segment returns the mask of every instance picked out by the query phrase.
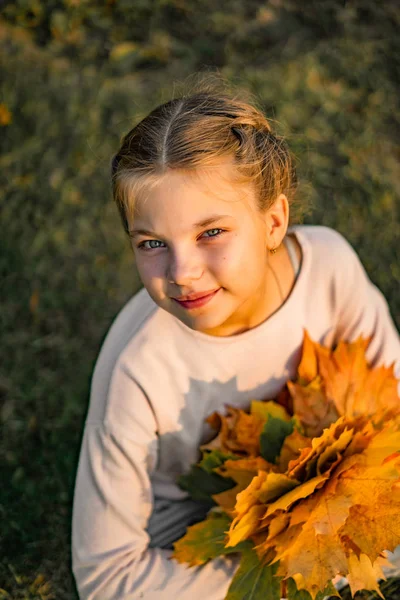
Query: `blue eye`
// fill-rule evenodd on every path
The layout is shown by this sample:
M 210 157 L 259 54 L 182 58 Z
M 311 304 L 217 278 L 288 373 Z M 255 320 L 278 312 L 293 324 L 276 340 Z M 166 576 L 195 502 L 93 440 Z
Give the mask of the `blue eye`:
M 209 230 L 206 232 L 204 233 L 208 233 L 214 231 L 221 232 L 225 231 L 221 229 L 216 228 L 218 229 L 213 229 Z M 216 235 L 209 236 L 211 237 L 215 237 L 221 234 L 217 233 Z
M 161 246 L 146 247 L 145 244 L 154 242 L 158 244 L 159 243 L 164 243 L 157 240 L 145 240 L 138 245 L 137 248 L 142 250 L 147 251 L 160 248 Z M 217 237 L 226 231 L 226 230 L 215 228 L 216 229 L 211 229 L 205 232 L 205 233 L 209 234 L 211 232 L 217 232 L 216 234 L 207 236 L 205 237 L 209 237 L 213 238 Z
M 149 248 L 144 246 L 144 244 L 154 242 L 160 242 L 157 240 L 147 240 L 138 245 L 138 248 L 140 248 L 144 250 L 147 250 L 156 249 L 157 247 L 156 248 L 152 247 Z

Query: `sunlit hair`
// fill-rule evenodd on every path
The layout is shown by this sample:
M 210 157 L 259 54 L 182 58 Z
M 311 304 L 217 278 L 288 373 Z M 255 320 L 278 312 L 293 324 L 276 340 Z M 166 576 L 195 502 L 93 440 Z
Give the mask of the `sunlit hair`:
M 129 235 L 129 223 L 133 223 L 134 208 L 137 201 L 145 191 L 149 191 L 169 169 L 178 169 L 196 174 L 202 169 L 215 167 L 220 159 L 232 156 L 237 167 L 235 182 L 253 185 L 256 192 L 257 206 L 261 213 L 268 210 L 280 193 L 286 194 L 290 207 L 294 200 L 297 183 L 294 159 L 284 139 L 272 131 L 270 123 L 254 101 L 248 102 L 243 99 L 244 92 L 235 95 L 229 91 L 226 83 L 209 75 L 184 94 L 157 107 L 138 123 L 123 137 L 120 148 L 112 160 L 112 180 L 113 196 L 119 210 L 125 230 Z

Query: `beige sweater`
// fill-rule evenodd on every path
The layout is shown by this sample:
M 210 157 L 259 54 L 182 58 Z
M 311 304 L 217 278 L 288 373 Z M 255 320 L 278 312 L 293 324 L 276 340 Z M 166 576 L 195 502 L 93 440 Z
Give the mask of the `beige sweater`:
M 203 421 L 213 410 L 223 411 L 225 402 L 245 408 L 252 399 L 270 399 L 276 396 L 287 380 L 294 377 L 300 360 L 304 327 L 315 340 L 331 348 L 340 338 L 350 341 L 361 335 L 374 334 L 366 356 L 373 366 L 395 362 L 396 376 L 400 379 L 400 339 L 383 295 L 368 277 L 355 251 L 341 234 L 325 226 L 298 225 L 290 228 L 302 247 L 302 259 L 298 276 L 290 294 L 282 306 L 263 323 L 239 335 L 216 337 L 192 330 L 172 315 L 157 307 L 143 287 L 120 311 L 105 338 L 93 373 L 89 408 L 85 425 L 75 487 L 72 526 L 72 567 L 81 600 L 126 600 L 143 598 L 147 600 L 223 600 L 237 565 L 237 557 L 216 559 L 201 567 L 191 568 L 170 559 L 172 542 L 182 536 L 187 525 L 204 516 L 204 510 L 191 500 L 174 482 L 199 459 L 199 445 L 209 439 L 211 431 Z

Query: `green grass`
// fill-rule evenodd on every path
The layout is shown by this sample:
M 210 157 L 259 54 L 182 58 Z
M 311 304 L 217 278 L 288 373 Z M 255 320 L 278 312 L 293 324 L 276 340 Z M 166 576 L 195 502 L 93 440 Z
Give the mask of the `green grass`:
M 109 161 L 122 136 L 140 116 L 171 96 L 174 87 L 196 70 L 218 68 L 224 76 L 254 92 L 268 116 L 276 120 L 278 129 L 288 135 L 304 183 L 299 199 L 304 206 L 303 221 L 336 227 L 355 246 L 372 280 L 385 294 L 396 325 L 400 327 L 399 135 L 400 115 L 397 83 L 400 70 L 399 10 L 396 3 L 353 2 L 298 3 L 287 0 L 271 3 L 235 1 L 186 3 L 173 0 L 141 0 L 134 15 L 128 2 L 18 2 L 5 2 L 0 25 L 0 103 L 10 111 L 11 121 L 0 126 L 0 167 L 1 205 L 0 266 L 2 297 L 0 317 L 1 346 L 0 377 L 0 473 L 1 479 L 0 598 L 76 599 L 76 592 L 70 570 L 70 529 L 73 488 L 92 371 L 103 338 L 117 312 L 140 285 L 110 192 Z M 388 600 L 395 600 L 400 594 L 397 580 L 391 580 L 382 587 Z

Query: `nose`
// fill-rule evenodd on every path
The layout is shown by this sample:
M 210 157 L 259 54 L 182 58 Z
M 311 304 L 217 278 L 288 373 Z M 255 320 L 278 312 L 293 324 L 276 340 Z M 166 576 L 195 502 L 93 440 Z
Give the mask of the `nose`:
M 175 251 L 170 253 L 170 259 L 167 268 L 167 277 L 169 282 L 174 283 L 179 286 L 183 286 L 190 285 L 192 281 L 200 279 L 203 272 L 203 266 L 200 254 L 192 250 L 190 251 L 183 249 L 179 252 Z

